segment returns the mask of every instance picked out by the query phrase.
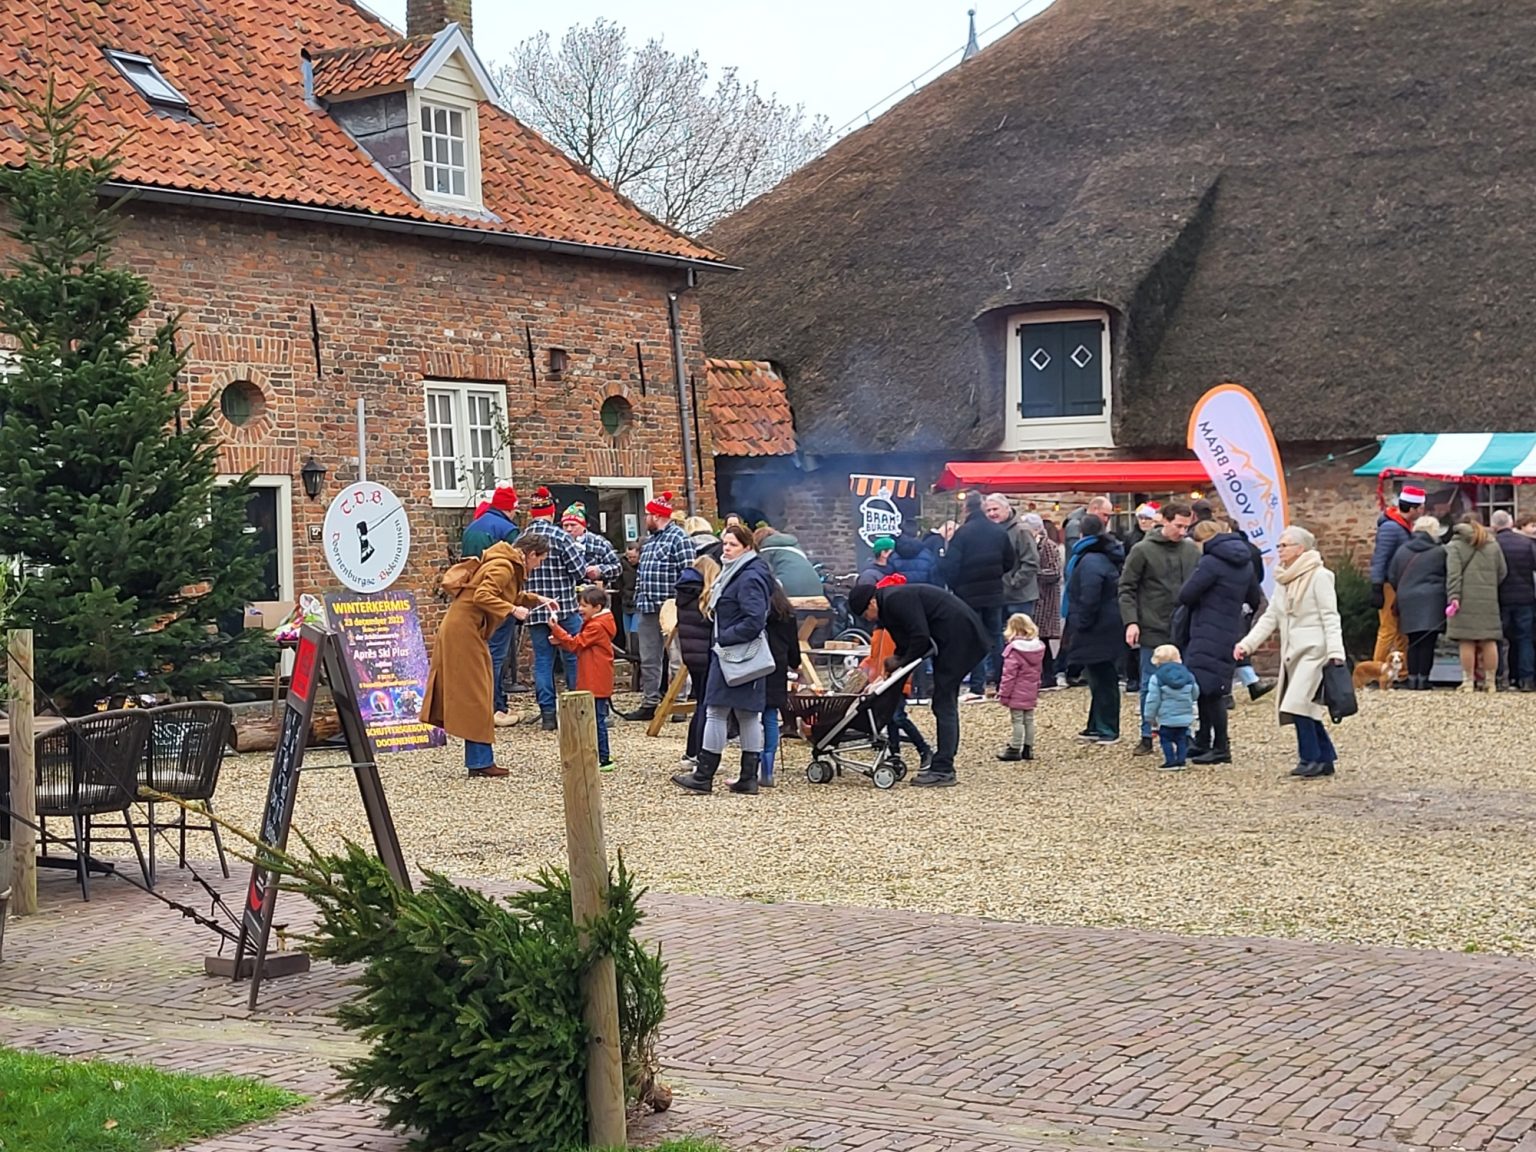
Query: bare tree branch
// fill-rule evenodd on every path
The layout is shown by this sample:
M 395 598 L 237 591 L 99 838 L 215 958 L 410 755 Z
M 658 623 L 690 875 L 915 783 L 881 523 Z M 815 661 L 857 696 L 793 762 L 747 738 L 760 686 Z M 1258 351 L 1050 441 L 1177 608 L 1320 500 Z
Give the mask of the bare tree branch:
M 734 69 L 727 69 L 712 84 L 709 69 L 697 53 L 677 56 L 655 39 L 632 50 L 623 27 L 601 18 L 591 25 L 571 27 L 556 46 L 545 32 L 520 43 L 509 62 L 494 68 L 507 107 L 521 121 L 661 220 L 685 232 L 698 232 L 767 190 L 819 153 L 830 139 L 830 125 L 824 116 L 808 117 L 802 105 L 787 106 L 742 81 Z

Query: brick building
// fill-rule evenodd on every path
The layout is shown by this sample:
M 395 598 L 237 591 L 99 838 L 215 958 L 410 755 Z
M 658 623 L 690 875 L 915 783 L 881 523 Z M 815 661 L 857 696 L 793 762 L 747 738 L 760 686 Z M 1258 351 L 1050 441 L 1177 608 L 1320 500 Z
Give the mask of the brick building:
M 765 361 L 760 378 L 785 392 L 791 453 L 736 454 L 717 443 L 720 504 L 757 508 L 837 565 L 852 561 L 854 476 L 913 477 L 930 521 L 954 513 L 954 494 L 928 492 L 949 462 L 1013 462 L 1021 474 L 1067 461 L 1115 461 L 1126 473 L 1108 488 L 1124 511 L 1140 498 L 1171 495 L 1136 479 L 1138 462 L 1194 460 L 1184 441 L 1190 410 L 1207 388 L 1233 380 L 1256 394 L 1272 422 L 1288 478 L 1292 518 L 1316 530 L 1328 558 L 1368 548 L 1377 515 L 1377 473 L 1403 462 L 1389 442 L 1371 465 L 1379 436 L 1467 434 L 1409 463 L 1451 508 L 1534 510 L 1522 455 L 1490 447 L 1489 434 L 1530 432 L 1536 337 L 1519 284 L 1536 255 L 1536 234 L 1522 224 L 1536 208 L 1536 148 L 1527 129 L 1536 110 L 1527 45 L 1536 43 L 1536 9 L 1514 0 L 1314 4 L 1061 0 L 916 92 L 707 233 L 745 272 L 706 284 L 702 299 L 709 354 Z M 1048 512 L 1105 488 L 1044 492 L 1022 481 L 1016 490 Z
M 583 494 L 609 534 L 621 540 L 652 491 L 694 492 L 700 506 L 713 503 L 712 453 L 690 412 L 704 381 L 696 273 L 722 265 L 716 253 L 650 218 L 496 107 L 491 83 L 470 42 L 470 0 L 411 0 L 407 38 L 348 0 L 225 0 L 218 5 L 162 4 L 149 0 L 14 0 L 0 8 L 0 73 L 35 100 L 51 74 L 65 98 L 90 85 L 84 119 L 88 146 L 121 140 L 120 184 L 136 194 L 125 212 L 119 255 L 153 284 L 152 320 L 180 310 L 189 403 L 215 399 L 227 474 L 255 473 L 251 521 L 272 551 L 268 590 L 276 601 L 335 586 L 318 539 L 326 504 L 358 471 L 357 400 L 365 401 L 367 475 L 401 495 L 412 521 L 412 553 L 400 586 L 424 592 L 456 549 L 460 528 L 482 490 L 508 477 L 523 491 L 547 482 L 564 498 Z M 18 110 L 0 106 L 0 163 L 18 163 L 23 154 Z M 317 499 L 305 498 L 299 473 L 310 458 L 328 471 Z

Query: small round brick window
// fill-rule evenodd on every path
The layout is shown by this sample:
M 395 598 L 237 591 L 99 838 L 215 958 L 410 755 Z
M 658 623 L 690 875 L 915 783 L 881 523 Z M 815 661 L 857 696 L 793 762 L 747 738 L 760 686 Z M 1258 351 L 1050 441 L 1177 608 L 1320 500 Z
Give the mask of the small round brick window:
M 605 432 L 611 437 L 616 437 L 629 426 L 633 418 L 632 405 L 622 396 L 611 396 L 604 401 L 600 409 L 600 417 Z
M 236 380 L 225 386 L 220 393 L 219 406 L 222 416 L 231 426 L 242 427 L 263 415 L 266 410 L 266 401 L 262 390 L 250 380 Z

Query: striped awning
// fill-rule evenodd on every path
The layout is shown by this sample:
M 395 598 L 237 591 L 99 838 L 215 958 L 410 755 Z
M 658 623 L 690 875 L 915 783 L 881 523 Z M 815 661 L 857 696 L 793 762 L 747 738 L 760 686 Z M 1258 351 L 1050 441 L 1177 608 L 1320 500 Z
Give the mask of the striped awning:
M 1458 433 L 1454 434 L 1406 434 L 1385 436 L 1374 459 L 1355 470 L 1355 475 L 1368 476 L 1414 475 L 1440 479 L 1493 479 L 1536 482 L 1536 433 Z
M 883 490 L 888 490 L 892 498 L 904 499 L 912 497 L 916 491 L 916 482 L 914 477 L 899 477 L 864 474 L 849 474 L 850 489 L 853 494 L 861 496 L 877 494 Z

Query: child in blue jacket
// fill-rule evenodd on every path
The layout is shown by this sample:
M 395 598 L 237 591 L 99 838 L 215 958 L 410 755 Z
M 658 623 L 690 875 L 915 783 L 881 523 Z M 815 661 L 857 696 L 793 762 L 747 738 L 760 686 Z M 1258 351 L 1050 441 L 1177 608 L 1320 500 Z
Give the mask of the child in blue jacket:
M 1153 672 L 1146 699 L 1146 715 L 1149 725 L 1157 731 L 1165 760 L 1161 770 L 1180 771 L 1186 768 L 1190 728 L 1195 724 L 1199 687 L 1195 679 L 1181 661 L 1181 653 L 1176 646 L 1169 644 L 1156 647 L 1152 658 Z

